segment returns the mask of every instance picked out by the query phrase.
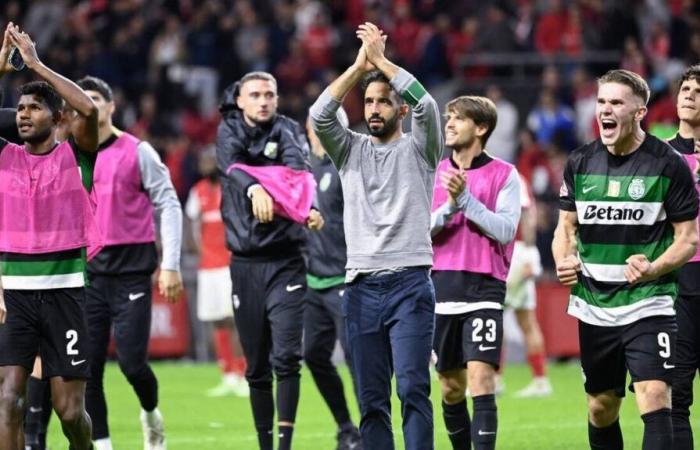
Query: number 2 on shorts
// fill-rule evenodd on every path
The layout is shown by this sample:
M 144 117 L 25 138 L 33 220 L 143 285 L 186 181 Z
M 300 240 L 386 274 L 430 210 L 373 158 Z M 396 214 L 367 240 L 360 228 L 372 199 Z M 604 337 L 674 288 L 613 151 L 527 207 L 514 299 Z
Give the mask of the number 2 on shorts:
M 66 346 L 66 355 L 78 355 L 79 351 L 76 349 L 74 347 L 78 340 L 78 335 L 77 331 L 73 329 L 66 330 L 66 339 L 68 339 L 68 342 Z

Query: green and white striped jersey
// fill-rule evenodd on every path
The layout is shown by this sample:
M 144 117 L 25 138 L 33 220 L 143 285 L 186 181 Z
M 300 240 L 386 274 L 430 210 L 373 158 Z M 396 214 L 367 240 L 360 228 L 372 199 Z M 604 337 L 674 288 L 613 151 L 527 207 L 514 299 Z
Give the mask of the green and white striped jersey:
M 599 139 L 572 152 L 567 162 L 560 194 L 560 209 L 577 212 L 577 249 L 582 268 L 578 284 L 573 287 L 567 312 L 588 324 L 603 326 L 616 326 L 628 324 L 645 317 L 675 314 L 673 306 L 677 293 L 676 273 L 670 273 L 652 281 L 631 285 L 625 279 L 626 258 L 635 254 L 645 254 L 650 261 L 656 260 L 672 243 L 674 234 L 672 223 L 696 219 L 698 212 L 698 200 L 691 175 L 681 155 L 666 143 L 648 134 L 639 149 L 626 156 L 613 156 Z
M 38 290 L 83 287 L 86 283 L 86 248 L 78 248 L 71 250 L 39 254 L 28 254 L 4 252 L 0 252 L 0 271 L 2 278 L 3 289 L 28 290 Z M 96 153 L 81 152 L 71 138 L 69 142 L 73 150 L 83 185 L 88 192 L 92 190 Z M 0 139 L 0 152 L 7 142 L 3 139 Z

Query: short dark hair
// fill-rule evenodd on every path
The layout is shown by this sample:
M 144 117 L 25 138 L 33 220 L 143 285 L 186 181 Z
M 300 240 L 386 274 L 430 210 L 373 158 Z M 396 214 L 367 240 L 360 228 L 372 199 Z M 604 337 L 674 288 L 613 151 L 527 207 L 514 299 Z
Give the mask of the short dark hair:
M 680 80 L 680 84 L 686 81 L 695 79 L 700 84 L 700 64 L 696 64 L 689 67 L 685 70 L 681 76 Z
M 109 102 L 113 100 L 113 93 L 111 87 L 103 80 L 99 78 L 92 76 L 87 76 L 77 81 L 77 85 L 84 90 L 89 90 L 98 92 L 105 100 Z
M 268 81 L 272 83 L 277 87 L 277 82 L 274 76 L 268 72 L 260 71 L 252 71 L 254 72 L 249 72 L 244 75 L 239 81 L 239 91 L 237 92 L 237 96 L 240 95 L 240 89 L 243 85 L 245 83 L 252 80 L 259 80 Z
M 391 85 L 390 81 L 380 70 L 376 70 L 368 73 L 364 76 L 362 80 L 360 86 L 363 98 L 369 85 L 374 82 L 379 82 L 387 84 L 396 95 L 398 99 L 399 104 L 403 104 L 404 102 L 403 98 L 395 91 Z
M 477 126 L 486 126 L 487 130 L 485 134 L 480 137 L 482 146 L 485 146 L 497 123 L 497 110 L 493 101 L 485 97 L 479 96 L 460 96 L 448 102 L 445 108 L 447 112 L 455 112 L 460 116 L 468 118 L 474 121 Z
M 34 95 L 47 106 L 52 113 L 54 113 L 62 111 L 64 107 L 64 101 L 54 88 L 45 81 L 32 81 L 19 87 L 18 91 L 21 96 L 26 95 Z
M 643 100 L 645 106 L 648 102 L 650 97 L 650 90 L 646 81 L 638 74 L 631 71 L 620 69 L 611 70 L 598 79 L 598 86 L 607 83 L 618 83 L 630 87 L 634 95 Z

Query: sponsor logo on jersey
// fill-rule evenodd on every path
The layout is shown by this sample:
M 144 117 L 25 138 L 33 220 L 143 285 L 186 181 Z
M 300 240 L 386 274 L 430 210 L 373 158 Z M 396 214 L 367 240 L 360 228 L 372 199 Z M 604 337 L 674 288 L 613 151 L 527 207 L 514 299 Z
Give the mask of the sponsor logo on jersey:
M 587 206 L 584 215 L 585 220 L 597 219 L 602 220 L 614 220 L 627 221 L 631 220 L 640 221 L 644 216 L 644 210 L 640 208 L 633 209 L 631 208 L 622 208 L 610 206 L 604 207 L 599 207 L 596 205 L 592 204 Z
M 637 200 L 641 199 L 644 195 L 646 191 L 646 186 L 645 188 L 644 180 L 640 178 L 634 178 L 631 182 L 628 188 L 628 194 L 633 200 Z

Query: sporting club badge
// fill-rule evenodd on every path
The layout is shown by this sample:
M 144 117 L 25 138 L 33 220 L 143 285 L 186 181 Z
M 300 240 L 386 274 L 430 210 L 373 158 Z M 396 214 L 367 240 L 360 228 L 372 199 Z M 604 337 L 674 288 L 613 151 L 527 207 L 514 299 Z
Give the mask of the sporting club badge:
M 269 158 L 270 159 L 275 159 L 277 156 L 278 143 L 276 142 L 268 142 L 265 146 L 263 153 L 265 157 Z
M 628 188 L 628 196 L 634 200 L 640 200 L 644 195 L 646 191 L 644 180 L 640 178 L 634 178 L 631 182 Z
M 319 189 L 323 192 L 327 191 L 331 183 L 331 173 L 327 172 L 322 176 L 322 177 L 319 183 Z

